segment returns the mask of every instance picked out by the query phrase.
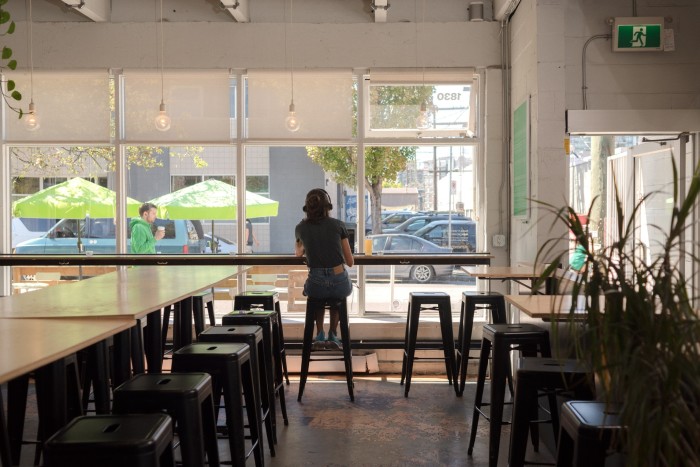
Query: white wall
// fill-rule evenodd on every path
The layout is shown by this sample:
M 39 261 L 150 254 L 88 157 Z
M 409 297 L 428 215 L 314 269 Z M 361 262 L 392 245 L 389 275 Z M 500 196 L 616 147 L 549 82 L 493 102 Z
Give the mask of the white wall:
M 612 32 L 605 19 L 617 16 L 632 16 L 632 2 L 611 2 L 603 0 L 522 0 L 513 17 L 511 25 L 511 55 L 512 67 L 511 106 L 516 108 L 527 96 L 531 96 L 531 165 L 532 197 L 562 206 L 568 187 L 568 162 L 562 148 L 565 109 L 582 109 L 582 52 L 585 42 L 592 36 Z M 663 53 L 613 53 L 610 40 L 601 39 L 593 40 L 588 47 L 586 56 L 588 109 L 679 109 L 700 108 L 700 57 L 696 49 L 700 41 L 700 2 L 692 0 L 636 0 L 638 16 L 662 16 L 672 19 L 666 26 L 674 29 L 676 51 Z M 544 214 L 533 205 L 534 209 L 528 224 L 512 218 L 511 262 L 533 261 L 538 247 L 551 237 L 557 237 L 566 233 L 558 230 L 550 233 L 550 221 L 543 220 Z

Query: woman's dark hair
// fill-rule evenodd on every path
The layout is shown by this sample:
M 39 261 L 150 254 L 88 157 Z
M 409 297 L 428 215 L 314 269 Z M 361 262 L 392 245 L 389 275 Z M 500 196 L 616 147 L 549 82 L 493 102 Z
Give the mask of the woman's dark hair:
M 307 193 L 303 210 L 306 214 L 306 220 L 313 221 L 322 219 L 328 217 L 328 212 L 333 208 L 329 194 L 323 189 L 317 188 L 311 190 Z

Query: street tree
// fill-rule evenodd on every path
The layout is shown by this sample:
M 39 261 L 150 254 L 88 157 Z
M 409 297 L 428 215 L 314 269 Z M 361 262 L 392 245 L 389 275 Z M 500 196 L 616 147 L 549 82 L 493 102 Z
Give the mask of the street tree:
M 371 112 L 370 124 L 373 129 L 414 129 L 420 104 L 425 103 L 430 106 L 434 88 L 430 86 L 371 86 L 370 91 Z M 409 162 L 414 161 L 417 147 L 399 146 L 364 147 L 365 170 L 364 185 L 370 197 L 373 233 L 381 233 L 381 199 L 383 186 L 395 183 L 399 174 L 407 169 Z M 352 187 L 357 185 L 357 147 L 306 147 L 308 156 L 326 172 L 337 183 Z M 353 134 L 356 135 L 357 121 L 357 93 L 353 94 Z

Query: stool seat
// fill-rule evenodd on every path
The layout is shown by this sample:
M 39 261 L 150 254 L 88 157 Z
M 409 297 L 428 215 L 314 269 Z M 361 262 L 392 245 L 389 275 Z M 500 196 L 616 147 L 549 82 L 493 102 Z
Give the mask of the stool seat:
M 417 337 L 420 320 L 420 310 L 437 310 L 439 315 L 445 365 L 448 382 L 454 385 L 455 391 L 459 396 L 459 390 L 457 378 L 455 355 L 455 342 L 453 337 L 450 296 L 443 292 L 410 292 L 409 298 L 402 367 L 401 385 L 405 385 L 404 396 L 408 397 L 410 387 L 414 361 L 418 359 L 429 360 L 436 360 L 431 357 L 415 357 L 415 351 L 424 347 Z
M 459 386 L 458 395 L 462 396 L 466 383 L 468 362 L 472 357 L 469 356 L 474 317 L 477 309 L 487 309 L 491 315 L 490 323 L 501 324 L 505 324 L 507 320 L 505 301 L 502 294 L 495 292 L 471 291 L 464 291 L 462 294 L 462 301 L 460 311 L 460 321 L 458 331 L 457 349 L 456 353 L 457 357 L 456 366 L 459 370 Z
M 349 321 L 346 298 L 322 298 L 307 297 L 306 314 L 303 341 L 301 367 L 299 389 L 297 401 L 301 402 L 308 374 L 310 362 L 314 359 L 312 356 L 312 343 L 315 321 L 316 311 L 326 308 L 331 308 L 339 310 L 339 322 L 342 345 L 342 358 L 336 358 L 336 359 L 324 357 L 323 360 L 344 360 L 346 378 L 349 396 L 351 401 L 354 402 L 354 385 L 353 376 L 351 342 L 349 328 Z
M 254 371 L 255 388 L 257 392 L 257 397 L 262 407 L 262 420 L 265 425 L 268 437 L 268 444 L 271 456 L 275 457 L 276 429 L 274 385 L 274 380 L 268 380 L 268 372 L 266 367 L 273 364 L 264 357 L 265 352 L 263 338 L 263 331 L 260 326 L 248 325 L 229 325 L 227 326 L 212 326 L 200 334 L 198 342 L 214 342 L 245 343 L 249 345 L 251 352 L 252 367 Z
M 213 343 L 201 342 L 188 345 L 176 351 L 173 355 L 172 369 L 174 373 L 203 371 L 211 375 L 215 405 L 217 407 L 222 393 L 225 401 L 226 423 L 229 436 L 229 445 L 232 461 L 238 465 L 244 465 L 249 454 L 245 448 L 245 436 L 241 395 L 243 393 L 254 457 L 256 466 L 260 467 L 264 466 L 263 443 L 259 406 L 255 391 L 250 348 L 246 343 Z
M 277 351 L 280 355 L 281 370 L 287 385 L 290 384 L 287 367 L 286 352 L 280 303 L 279 302 L 279 293 L 272 291 L 245 291 L 234 296 L 234 311 L 247 310 L 274 310 L 277 315 L 276 336 L 277 342 Z
M 569 401 L 562 404 L 560 433 L 557 455 L 557 466 L 573 466 L 604 465 L 607 453 L 611 448 L 619 450 L 619 446 L 614 445 L 614 440 L 619 440 L 625 427 L 621 423 L 617 407 L 606 407 L 606 403 L 591 401 Z
M 171 418 L 164 414 L 142 414 L 138 415 L 102 415 L 77 417 L 47 441 L 45 451 L 46 467 L 92 467 L 96 466 L 113 467 L 174 467 L 172 448 L 173 430 Z
M 468 454 L 472 454 L 476 438 L 479 416 L 484 416 L 489 422 L 489 466 L 497 467 L 500 441 L 504 400 L 507 376 L 510 372 L 510 350 L 520 350 L 524 356 L 536 356 L 551 357 L 548 331 L 531 324 L 488 324 L 483 326 L 483 335 L 479 363 L 479 368 L 473 413 Z M 491 398 L 488 404 L 482 402 L 488 361 L 493 346 L 491 385 Z M 490 405 L 491 412 L 488 416 L 480 409 L 486 405 Z
M 141 374 L 124 383 L 114 390 L 114 413 L 118 414 L 159 412 L 164 410 L 173 418 L 176 424 L 183 464 L 192 467 L 204 467 L 205 463 L 211 466 L 219 466 L 219 459 L 216 435 L 216 421 L 214 415 L 214 403 L 211 377 L 205 373 L 169 373 L 167 374 Z
M 549 398 L 549 410 L 556 443 L 559 433 L 559 410 L 556 400 L 557 394 L 570 393 L 576 400 L 589 400 L 593 398 L 593 376 L 591 371 L 583 366 L 578 360 L 531 357 L 521 357 L 519 361 L 518 369 L 516 373 L 516 382 L 509 456 L 509 465 L 513 467 L 524 466 L 528 431 L 531 422 L 538 418 L 538 390 L 546 390 Z M 533 445 L 537 447 L 537 431 L 533 429 Z

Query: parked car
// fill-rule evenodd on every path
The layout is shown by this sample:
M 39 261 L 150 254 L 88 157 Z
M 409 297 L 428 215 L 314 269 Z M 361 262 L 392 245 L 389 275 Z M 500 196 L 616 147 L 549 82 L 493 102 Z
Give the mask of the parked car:
M 449 220 L 451 215 L 445 214 L 425 214 L 423 215 L 416 215 L 399 224 L 393 228 L 384 230 L 383 233 L 404 233 L 413 234 L 420 229 L 432 222 L 439 220 Z M 451 220 L 471 220 L 471 219 L 461 215 L 453 214 L 451 216 Z
M 43 236 L 53 226 L 57 223 L 58 219 L 28 218 L 21 218 L 13 217 L 11 222 L 12 244 L 12 248 L 25 241 Z
M 113 218 L 88 218 L 84 219 L 62 219 L 41 237 L 23 242 L 17 245 L 13 251 L 17 254 L 78 254 L 78 233 L 80 233 L 80 239 L 84 251 L 91 251 L 96 254 L 112 254 L 116 252 L 115 227 Z M 156 246 L 157 252 L 165 254 L 193 253 L 200 253 L 204 251 L 204 239 L 200 240 L 195 224 L 188 220 L 171 220 L 157 219 L 152 227 L 153 231 L 159 226 L 165 226 L 165 237 L 157 242 Z M 127 233 L 127 245 L 131 234 Z
M 421 212 L 413 211 L 405 211 L 382 211 L 381 215 L 382 227 L 382 234 L 387 229 L 392 228 L 400 224 L 413 217 L 421 214 Z
M 388 211 L 381 211 L 380 217 L 382 224 L 383 233 L 386 229 L 398 224 L 411 217 L 421 214 L 420 212 L 402 210 L 400 211 L 386 210 Z M 351 240 L 351 247 L 354 248 L 354 241 L 357 223 L 353 221 L 344 222 L 350 234 Z M 373 222 L 371 214 L 367 216 L 365 223 L 365 234 L 368 235 L 373 232 Z
M 225 238 L 215 234 L 214 237 L 218 245 L 217 249 L 219 254 L 235 254 L 237 251 L 237 244 Z M 212 235 L 209 233 L 203 235 L 205 242 L 205 248 L 204 253 L 212 253 L 211 245 Z
M 447 254 L 452 252 L 452 248 L 444 248 L 424 239 L 405 234 L 379 234 L 366 237 L 372 240 L 373 255 L 406 254 Z M 422 283 L 430 282 L 439 276 L 451 276 L 453 269 L 453 265 L 426 265 L 395 265 L 395 278 L 411 280 Z M 391 265 L 366 266 L 365 272 L 368 277 L 389 277 Z
M 440 246 L 446 247 L 450 247 L 456 252 L 474 252 L 476 249 L 476 222 L 472 220 L 438 220 L 430 223 L 414 233 L 415 236 L 428 240 Z

